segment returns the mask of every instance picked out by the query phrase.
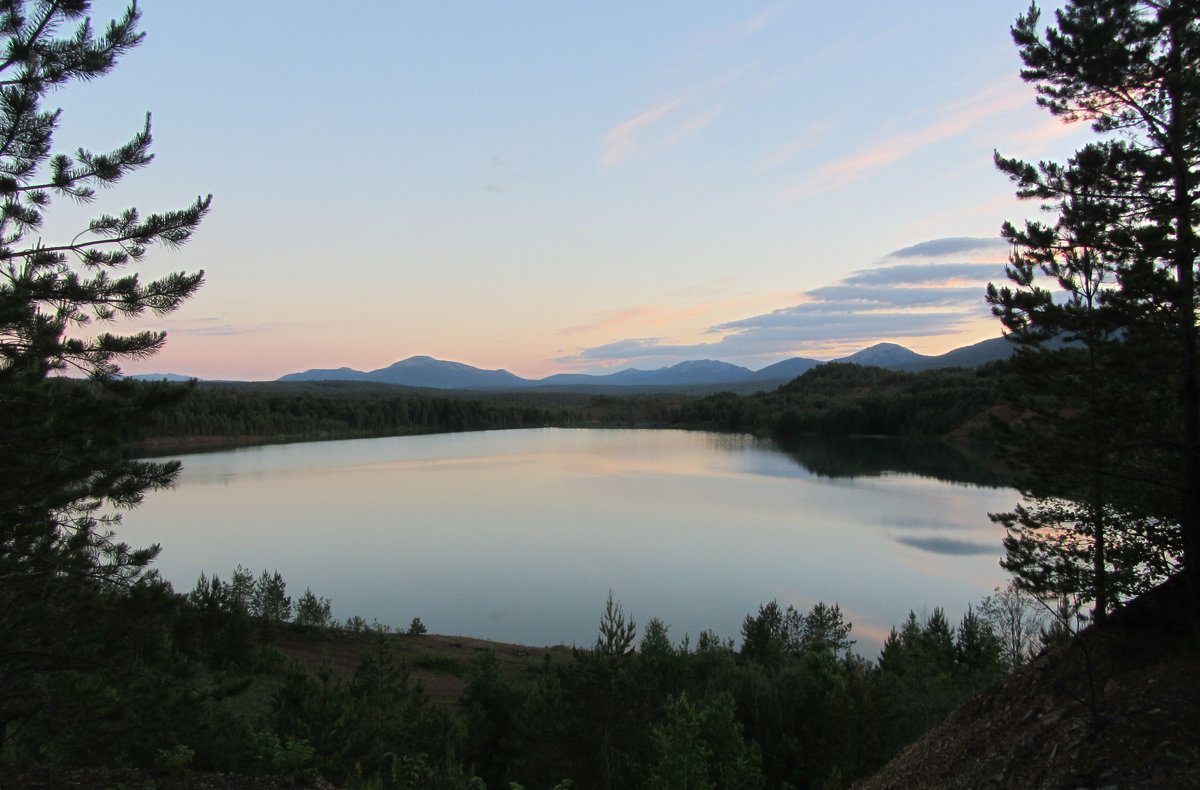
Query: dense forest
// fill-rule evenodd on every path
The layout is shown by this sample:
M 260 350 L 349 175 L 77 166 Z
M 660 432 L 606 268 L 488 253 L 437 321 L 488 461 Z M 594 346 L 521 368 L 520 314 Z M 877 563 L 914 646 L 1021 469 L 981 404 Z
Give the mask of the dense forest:
M 307 590 L 293 602 L 282 577 L 264 571 L 257 577 L 239 566 L 227 581 L 203 576 L 186 596 L 151 575 L 119 594 L 76 602 L 43 628 L 69 629 L 77 662 L 61 664 L 51 677 L 32 675 L 2 700 L 8 707 L 23 700 L 38 713 L 21 717 L 4 742 L 5 770 L 20 781 L 36 781 L 39 765 L 116 767 L 90 776 L 125 782 L 176 781 L 195 773 L 225 772 L 298 781 L 321 777 L 340 786 L 413 788 L 558 787 L 839 787 L 869 773 L 965 699 L 1028 657 L 1054 631 L 1041 632 L 1035 602 L 1013 591 L 997 592 L 952 625 L 938 608 L 895 627 L 876 662 L 853 651 L 853 632 L 836 605 L 818 604 L 806 613 L 770 601 L 745 618 L 739 643 L 711 632 L 675 639 L 663 622 L 650 618 L 641 629 L 611 597 L 600 613 L 597 641 L 591 648 L 558 648 L 516 665 L 501 663 L 492 651 L 424 653 L 410 664 L 401 656 L 426 637 L 418 619 L 402 634 L 357 618 L 335 623 L 329 601 Z M 461 678 L 464 686 L 454 698 L 432 698 L 412 671 L 420 666 Z M 357 664 L 338 667 L 327 658 L 330 645 L 354 645 Z M 278 646 L 305 644 L 304 658 L 288 657 Z
M 1001 384 L 1008 363 L 994 363 L 975 369 L 950 368 L 918 372 L 890 371 L 880 368 L 849 363 L 830 363 L 819 366 L 774 391 L 747 396 L 717 394 L 696 400 L 681 408 L 680 422 L 700 427 L 755 433 L 787 441 L 801 435 L 812 434 L 945 437 L 973 419 L 980 418 L 1001 400 Z
M 278 442 L 371 437 L 425 433 L 571 425 L 578 421 L 585 396 L 443 393 L 383 385 L 336 382 L 311 383 L 257 384 L 231 383 L 186 385 L 165 383 L 138 383 L 142 386 L 189 390 L 186 397 L 155 415 L 138 433 L 143 448 L 176 452 L 182 449 L 219 447 Z
M 918 372 L 898 372 L 846 363 L 831 363 L 817 367 L 777 390 L 747 395 L 720 393 L 701 397 L 673 394 L 595 395 L 544 392 L 490 393 L 419 391 L 394 386 L 338 382 L 296 383 L 200 383 L 193 385 L 141 383 L 144 387 L 191 389 L 187 397 L 156 414 L 141 432 L 143 449 L 174 451 L 270 442 L 397 435 L 434 432 L 537 427 L 675 427 L 749 433 L 789 441 L 808 434 L 944 437 L 975 419 L 974 438 L 980 440 L 987 435 L 986 411 L 1000 402 L 1000 383 L 1009 365 L 997 362 L 978 369 L 947 369 Z

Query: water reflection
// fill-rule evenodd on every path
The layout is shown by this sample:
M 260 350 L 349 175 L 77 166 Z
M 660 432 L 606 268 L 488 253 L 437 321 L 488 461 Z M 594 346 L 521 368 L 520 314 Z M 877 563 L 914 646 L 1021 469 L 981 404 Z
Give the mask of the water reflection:
M 435 631 L 534 644 L 590 643 L 609 587 L 637 618 L 662 617 L 675 639 L 707 628 L 736 639 L 745 614 L 771 598 L 806 609 L 819 600 L 838 601 L 868 654 L 909 609 L 945 605 L 952 617 L 1001 582 L 1000 531 L 985 514 L 1012 506 L 1013 491 L 983 487 L 986 476 L 954 477 L 955 486 L 929 448 L 900 449 L 883 442 L 855 442 L 842 459 L 828 438 L 784 450 L 750 437 L 689 432 L 543 429 L 288 445 L 188 456 L 176 490 L 152 494 L 141 508 L 127 515 L 121 538 L 136 546 L 159 541 L 164 547 L 157 567 L 179 588 L 190 589 L 201 570 L 226 576 L 236 564 L 281 570 L 295 595 L 307 588 L 333 599 L 335 614 L 403 625 L 417 615 Z
M 939 442 L 867 437 L 835 437 L 814 435 L 795 438 L 779 448 L 806 469 L 823 477 L 834 478 L 875 477 L 890 473 L 906 473 L 954 483 L 962 483 L 988 487 L 1005 487 L 1011 484 L 996 461 L 962 448 Z
M 894 538 L 900 543 L 930 552 L 952 556 L 992 556 L 995 552 L 995 546 L 991 544 L 983 544 L 942 537 L 926 537 L 901 535 Z

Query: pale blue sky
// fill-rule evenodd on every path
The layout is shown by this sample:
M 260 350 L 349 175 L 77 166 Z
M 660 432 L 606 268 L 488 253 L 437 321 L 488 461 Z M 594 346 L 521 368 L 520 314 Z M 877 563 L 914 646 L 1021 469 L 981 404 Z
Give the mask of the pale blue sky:
M 718 358 L 755 368 L 792 356 L 831 357 L 887 339 L 932 354 L 1000 333 L 982 302 L 982 284 L 1001 276 L 1005 247 L 992 243 L 1003 220 L 1034 215 L 991 164 L 992 149 L 1036 159 L 1065 157 L 1088 131 L 1063 127 L 1035 106 L 1007 31 L 1025 2 L 670 3 L 228 2 L 183 3 L 149 0 L 143 4 L 146 41 L 108 76 L 52 95 L 64 113 L 58 148 L 116 146 L 153 111 L 156 163 L 104 196 L 98 208 L 170 209 L 211 191 L 214 211 L 186 249 L 149 256 L 146 271 L 205 268 L 209 282 L 194 300 L 170 318 L 147 322 L 171 333 L 166 351 L 128 371 L 171 371 L 211 378 L 266 379 L 309 367 L 377 368 L 418 353 L 536 377 L 559 371 L 668 365 L 686 358 Z M 92 210 L 58 206 L 46 233 L 71 233 Z M 118 14 L 122 3 L 96 2 L 96 21 Z

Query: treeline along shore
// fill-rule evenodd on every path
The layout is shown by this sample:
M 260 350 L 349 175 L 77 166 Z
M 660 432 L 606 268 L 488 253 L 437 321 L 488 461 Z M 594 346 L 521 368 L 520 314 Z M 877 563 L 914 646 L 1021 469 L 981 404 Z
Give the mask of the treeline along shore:
M 189 389 L 188 395 L 156 415 L 133 444 L 140 453 L 165 454 L 270 443 L 535 427 L 601 427 L 680 428 L 747 433 L 786 441 L 808 434 L 949 438 L 985 443 L 991 436 L 987 412 L 1001 404 L 1000 387 L 1010 365 L 999 361 L 977 368 L 902 372 L 848 363 L 823 364 L 774 391 L 745 394 L 722 392 L 701 395 L 661 391 L 603 394 L 553 391 L 491 392 L 433 390 L 355 382 L 197 382 L 192 384 L 142 383 L 144 387 Z

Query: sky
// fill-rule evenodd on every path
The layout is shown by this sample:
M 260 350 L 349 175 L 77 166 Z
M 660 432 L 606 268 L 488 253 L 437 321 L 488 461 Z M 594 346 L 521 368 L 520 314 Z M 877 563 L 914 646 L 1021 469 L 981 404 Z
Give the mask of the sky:
M 126 141 L 152 112 L 156 160 L 83 208 L 59 201 L 47 213 L 46 242 L 72 236 L 95 214 L 137 205 L 143 212 L 179 208 L 211 192 L 214 206 L 193 240 L 179 250 L 153 250 L 139 267 L 144 277 L 203 269 L 206 286 L 179 311 L 135 325 L 168 331 L 167 347 L 156 357 L 123 365 L 127 373 L 171 372 L 211 379 L 265 380 L 308 368 L 376 369 L 417 354 L 525 375 L 662 367 L 687 359 L 718 359 L 756 369 L 796 355 L 828 360 L 886 340 L 931 355 L 1001 334 L 982 297 L 987 281 L 1001 282 L 1008 249 L 998 236 L 1001 224 L 1037 216 L 992 164 L 993 151 L 1034 160 L 1063 159 L 1090 134 L 1037 108 L 1008 32 L 1025 0 L 810 3 L 689 2 L 257 2 L 142 2 L 145 42 L 106 77 L 57 90 L 48 101 L 63 111 L 55 150 L 108 150 Z M 92 10 L 97 24 L 120 13 L 122 3 L 97 1 Z

